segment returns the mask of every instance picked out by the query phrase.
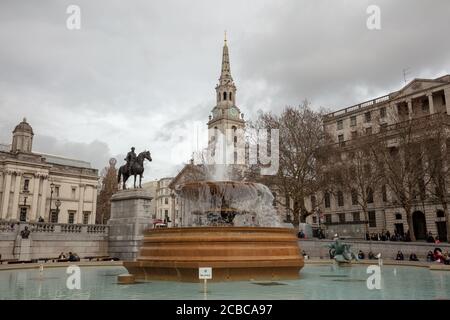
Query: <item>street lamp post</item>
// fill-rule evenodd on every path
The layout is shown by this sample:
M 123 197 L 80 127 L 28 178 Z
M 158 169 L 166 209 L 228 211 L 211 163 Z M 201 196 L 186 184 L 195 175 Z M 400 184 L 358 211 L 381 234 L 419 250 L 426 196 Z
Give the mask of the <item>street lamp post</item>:
M 59 210 L 60 205 L 61 207 L 61 202 L 58 198 L 55 203 L 56 209 L 56 223 L 58 222 Z

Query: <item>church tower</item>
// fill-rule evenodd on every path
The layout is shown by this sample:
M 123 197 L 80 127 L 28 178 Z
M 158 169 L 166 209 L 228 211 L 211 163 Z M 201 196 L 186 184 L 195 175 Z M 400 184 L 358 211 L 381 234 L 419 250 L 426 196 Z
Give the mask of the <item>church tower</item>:
M 34 133 L 32 128 L 27 122 L 25 117 L 23 121 L 16 126 L 13 132 L 13 139 L 11 148 L 11 152 L 15 153 L 17 152 L 21 152 L 32 153 L 32 145 Z
M 222 58 L 221 74 L 219 80 L 219 82 L 216 86 L 216 106 L 212 109 L 212 113 L 209 117 L 208 128 L 209 151 L 212 152 L 211 156 L 214 156 L 215 150 L 214 144 L 215 145 L 220 135 L 227 136 L 227 133 L 231 133 L 231 137 L 227 138 L 232 138 L 235 146 L 238 144 L 238 139 L 242 139 L 242 133 L 240 136 L 238 129 L 244 130 L 245 126 L 244 116 L 236 105 L 236 88 L 231 74 L 229 54 L 226 36 L 225 34 Z

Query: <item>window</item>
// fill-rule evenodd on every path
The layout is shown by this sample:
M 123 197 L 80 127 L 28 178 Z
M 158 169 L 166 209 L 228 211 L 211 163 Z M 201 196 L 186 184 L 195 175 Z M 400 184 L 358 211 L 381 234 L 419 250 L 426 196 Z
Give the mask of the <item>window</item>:
M 342 130 L 343 128 L 343 120 L 338 120 L 337 123 L 337 130 Z
M 422 101 L 422 110 L 424 113 L 428 113 L 429 111 L 429 104 L 428 99 L 426 99 Z
M 327 214 L 326 216 L 325 214 L 325 222 L 329 224 L 332 223 L 332 218 L 331 214 Z
M 168 202 L 168 198 L 164 198 L 164 202 L 167 206 Z
M 83 224 L 88 224 L 89 222 L 89 218 L 90 212 L 86 212 L 88 211 L 84 212 L 83 213 Z
M 354 212 L 352 213 L 353 219 L 354 222 L 359 222 L 360 220 L 360 213 L 358 212 Z
M 380 118 L 385 118 L 386 116 L 386 107 L 382 107 L 380 110 Z
M 380 132 L 386 132 L 387 130 L 387 123 L 384 123 L 380 124 Z
M 25 222 L 27 218 L 27 207 L 21 207 L 20 210 L 20 216 L 19 218 L 21 222 Z
M 381 189 L 382 193 L 382 198 L 383 202 L 387 202 L 387 192 L 386 185 L 383 185 Z
M 358 195 L 356 190 L 354 189 L 352 189 L 351 193 L 352 201 L 352 205 L 357 205 L 358 203 Z
M 56 197 L 59 197 L 60 195 L 60 186 L 55 186 L 55 189 Z
M 311 207 L 313 211 L 316 206 L 316 198 L 313 194 L 311 197 Z
M 343 207 L 344 205 L 344 198 L 343 193 L 342 191 L 338 191 L 337 193 L 338 205 L 339 207 Z
M 72 199 L 76 199 L 76 187 L 72 187 L 71 190 L 71 195 Z
M 376 227 L 376 212 L 374 211 L 370 211 L 368 212 L 369 222 L 369 227 L 374 228 Z
M 69 211 L 68 214 L 68 223 L 70 224 L 74 224 L 75 220 L 75 212 L 73 211 Z
M 317 217 L 315 216 L 314 215 L 312 219 L 314 224 L 317 223 Z
M 223 100 L 227 100 L 227 96 L 226 92 L 223 92 Z
M 324 196 L 325 207 L 328 208 L 330 208 L 330 195 L 327 191 Z
M 371 112 L 366 112 L 365 115 L 365 122 L 368 123 L 366 122 L 371 122 Z
M 372 133 L 372 127 L 367 127 L 365 130 L 366 135 L 371 135 Z
M 24 182 L 23 191 L 25 191 L 25 192 L 29 191 L 29 184 L 30 180 L 29 179 L 25 179 Z
M 230 91 L 229 96 L 229 100 L 232 100 L 232 93 Z
M 340 213 L 338 214 L 339 222 L 340 223 L 345 223 L 346 221 L 345 217 L 345 213 Z
M 400 213 L 396 213 L 395 215 L 395 219 L 398 220 L 402 220 L 402 215 Z
M 338 141 L 340 145 L 341 146 L 345 146 L 344 137 L 344 135 L 342 134 L 340 135 L 338 135 Z
M 352 139 L 356 139 L 358 135 L 357 131 L 352 131 L 351 133 L 351 137 Z
M 54 223 L 58 223 L 58 212 L 56 210 L 52 210 L 51 213 L 51 221 L 49 222 Z
M 350 126 L 352 126 L 352 127 L 357 125 L 357 123 L 356 116 L 352 116 L 350 119 Z
M 445 218 L 445 216 L 444 211 L 440 210 L 439 209 L 436 213 L 437 218 Z
M 368 188 L 367 193 L 367 203 L 372 203 L 374 202 L 373 191 L 371 188 Z

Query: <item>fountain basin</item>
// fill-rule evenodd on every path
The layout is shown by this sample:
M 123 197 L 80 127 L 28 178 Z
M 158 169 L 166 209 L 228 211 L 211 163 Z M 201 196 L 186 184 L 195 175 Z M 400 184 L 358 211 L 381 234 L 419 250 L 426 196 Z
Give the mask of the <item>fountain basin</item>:
M 125 269 L 138 280 L 160 280 L 198 282 L 198 267 L 213 267 L 213 281 L 271 280 L 292 279 L 299 279 L 299 271 L 304 265 L 303 257 L 300 252 L 296 235 L 292 229 L 282 228 L 250 227 L 187 227 L 183 228 L 152 229 L 145 232 L 143 243 L 136 262 L 124 262 Z

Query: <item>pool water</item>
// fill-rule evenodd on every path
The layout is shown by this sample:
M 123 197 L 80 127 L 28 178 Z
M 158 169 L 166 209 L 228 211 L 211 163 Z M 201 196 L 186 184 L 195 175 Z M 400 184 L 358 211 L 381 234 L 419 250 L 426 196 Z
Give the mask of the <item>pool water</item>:
M 450 271 L 431 271 L 427 268 L 388 266 L 381 267 L 381 289 L 368 289 L 367 280 L 371 274 L 367 274 L 367 266 L 338 267 L 334 265 L 307 265 L 301 271 L 301 276 L 300 280 L 278 281 L 231 282 L 221 283 L 208 283 L 206 299 L 223 299 L 227 300 L 244 299 L 293 299 L 297 300 L 318 299 L 450 299 Z M 66 272 L 66 268 L 53 268 L 45 269 L 41 277 L 39 269 L 0 271 L 0 299 L 177 299 L 186 300 L 205 299 L 203 284 L 155 281 L 128 285 L 121 285 L 117 283 L 117 275 L 128 273 L 124 267 L 81 267 L 81 289 L 67 289 L 66 283 L 69 276 Z

